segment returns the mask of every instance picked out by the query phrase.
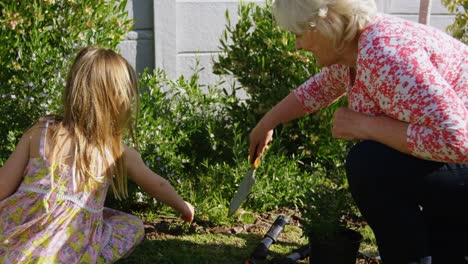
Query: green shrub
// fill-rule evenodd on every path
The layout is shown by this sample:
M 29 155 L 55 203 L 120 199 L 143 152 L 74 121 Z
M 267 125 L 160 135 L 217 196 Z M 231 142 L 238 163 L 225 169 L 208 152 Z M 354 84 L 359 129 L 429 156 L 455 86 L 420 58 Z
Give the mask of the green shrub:
M 456 38 L 460 40 L 466 44 L 468 44 L 468 1 L 464 0 L 442 0 L 442 2 L 448 9 L 452 14 L 455 14 L 455 18 L 454 23 L 447 27 L 447 31 L 453 35 Z
M 214 73 L 234 75 L 238 81 L 246 90 L 250 97 L 246 101 L 252 116 L 244 121 L 250 123 L 250 129 L 271 108 L 294 89 L 304 82 L 312 75 L 319 71 L 311 53 L 295 50 L 295 36 L 279 28 L 272 19 L 271 10 L 271 1 L 266 1 L 264 6 L 259 6 L 254 3 L 240 3 L 238 11 L 239 22 L 233 26 L 229 21 L 229 12 L 226 13 L 227 23 L 226 28 L 220 40 L 220 47 L 223 52 L 214 63 Z M 303 166 L 307 167 L 311 164 L 319 164 L 327 168 L 333 169 L 337 163 L 342 163 L 351 143 L 347 142 L 334 140 L 331 135 L 331 119 L 334 112 L 338 107 L 346 105 L 346 99 L 343 98 L 330 107 L 313 114 L 288 123 L 275 129 L 275 139 L 270 147 L 270 152 L 286 151 L 286 155 L 300 154 Z
M 170 178 L 174 176 L 179 181 L 183 181 L 188 178 L 179 178 L 188 175 L 193 178 L 192 172 L 204 172 L 207 168 L 202 164 L 206 161 L 210 164 L 226 162 L 232 166 L 237 149 L 234 144 L 236 127 L 235 121 L 232 117 L 233 106 L 238 106 L 239 100 L 233 93 L 229 93 L 214 86 L 205 86 L 198 83 L 198 71 L 188 79 L 182 76 L 175 81 L 169 80 L 164 72 L 159 69 L 152 73 L 146 72 L 140 77 L 140 115 L 137 140 L 141 146 L 140 151 L 151 168 L 155 171 Z
M 234 75 L 247 92 L 250 98 L 246 101 L 257 117 L 261 116 L 307 78 L 318 71 L 314 59 L 308 52 L 298 52 L 295 48 L 295 40 L 293 35 L 280 29 L 272 21 L 270 8 L 272 1 L 267 1 L 265 6 L 260 6 L 254 3 L 239 3 L 238 16 L 239 20 L 236 25 L 231 25 L 229 12 L 226 11 L 227 24 L 220 41 L 220 49 L 225 53 L 218 57 L 214 64 L 214 73 Z
M 1 13 L 0 18 L 0 38 L 2 42 L 0 49 L 0 101 L 2 118 L 0 122 L 0 163 L 4 162 L 16 144 L 19 136 L 39 117 L 49 113 L 56 113 L 59 109 L 60 94 L 64 86 L 65 78 L 72 56 L 78 48 L 94 44 L 114 49 L 126 33 L 130 30 L 131 24 L 125 11 L 126 0 L 120 1 L 115 0 L 103 1 L 96 0 L 64 1 L 53 0 L 37 1 L 30 1 L 4 1 L 0 2 Z
M 234 176 L 230 173 L 237 163 L 237 155 L 240 151 L 247 152 L 247 147 L 243 140 L 239 140 L 239 131 L 232 117 L 235 108 L 237 114 L 243 109 L 239 99 L 234 95 L 235 91 L 229 93 L 214 86 L 206 86 L 199 84 L 197 71 L 189 78 L 180 77 L 176 80 L 169 80 L 163 70 L 158 69 L 151 72 L 147 71 L 140 75 L 140 113 L 137 131 L 137 140 L 139 144 L 139 150 L 145 162 L 152 170 L 169 180 L 183 197 L 206 208 L 205 204 L 212 204 L 217 194 L 221 194 L 222 200 L 226 199 L 225 187 L 232 190 L 234 183 Z M 140 199 L 137 194 L 142 191 L 131 183 L 130 195 L 132 203 Z M 153 206 L 153 200 L 143 194 L 143 199 L 148 205 Z M 159 209 L 163 208 L 161 204 L 156 203 L 154 208 Z M 123 207 L 130 207 L 128 203 L 122 203 Z M 241 148 L 237 147 L 239 143 L 243 144 Z M 209 194 L 202 190 L 210 190 Z
M 263 160 L 263 164 L 257 171 L 257 182 L 248 201 L 252 208 L 263 211 L 283 206 L 297 207 L 303 211 L 306 219 L 304 223 L 307 227 L 315 224 L 330 228 L 325 224 L 335 225 L 340 224 L 342 216 L 356 214 L 356 210 L 347 188 L 344 166 L 344 161 L 352 142 L 332 139 L 331 132 L 332 115 L 337 108 L 348 105 L 345 97 L 332 105 L 318 112 L 287 123 L 276 128 L 274 138 Z M 220 47 L 223 52 L 214 63 L 215 73 L 222 75 L 227 74 L 233 75 L 248 94 L 247 105 L 251 114 L 245 120 L 250 123 L 250 129 L 271 108 L 294 89 L 320 70 L 316 65 L 311 53 L 295 50 L 295 36 L 279 28 L 272 19 L 271 10 L 271 1 L 267 0 L 264 6 L 259 6 L 254 3 L 240 3 L 237 15 L 240 19 L 236 25 L 229 23 L 229 13 L 225 13 L 228 22 L 220 41 Z M 327 207 L 329 215 L 323 215 L 324 221 L 311 223 L 313 215 L 327 214 Z M 322 204 L 320 208 L 311 206 L 318 202 Z M 330 195 L 334 196 L 332 200 L 326 199 Z
M 278 152 L 268 151 L 258 169 L 256 174 L 257 181 L 253 188 L 252 192 L 247 203 L 250 207 L 262 212 L 284 207 L 295 208 L 303 207 L 303 202 L 305 195 L 310 189 L 314 188 L 314 180 L 311 171 L 301 169 L 301 155 L 294 155 L 290 156 L 282 152 Z
M 356 218 L 357 211 L 355 207 L 350 193 L 347 188 L 347 184 L 343 180 L 345 175 L 339 175 L 344 171 L 340 170 L 334 170 L 334 175 L 323 176 L 327 173 L 320 173 L 324 169 L 316 166 L 315 170 L 313 187 L 306 192 L 303 200 L 304 204 L 301 211 L 302 217 L 301 225 L 305 236 L 310 236 L 320 240 L 327 240 L 335 237 L 338 233 L 346 228 L 353 227 L 357 229 L 355 224 L 351 220 Z
M 237 190 L 238 185 L 250 167 L 248 160 L 248 142 L 244 119 L 249 117 L 248 106 L 235 95 L 236 91 L 228 92 L 216 86 L 205 86 L 198 83 L 198 72 L 189 78 L 180 77 L 176 80 L 169 80 L 164 71 L 159 69 L 152 72 L 146 72 L 140 75 L 140 115 L 137 136 L 142 157 L 151 169 L 169 180 L 181 196 L 190 201 L 196 206 L 198 220 L 213 224 L 225 224 L 233 221 L 237 218 L 227 218 L 227 214 L 229 203 Z M 257 181 L 249 198 L 241 207 L 249 212 L 258 212 L 284 206 L 291 207 L 299 206 L 304 193 L 311 185 L 312 177 L 308 177 L 301 171 L 299 154 L 295 159 L 287 155 L 284 149 L 276 151 L 269 151 L 265 156 L 257 173 Z M 120 202 L 109 200 L 112 206 L 127 210 L 138 208 L 165 211 L 171 209 L 144 195 L 138 187 L 130 183 L 130 200 Z

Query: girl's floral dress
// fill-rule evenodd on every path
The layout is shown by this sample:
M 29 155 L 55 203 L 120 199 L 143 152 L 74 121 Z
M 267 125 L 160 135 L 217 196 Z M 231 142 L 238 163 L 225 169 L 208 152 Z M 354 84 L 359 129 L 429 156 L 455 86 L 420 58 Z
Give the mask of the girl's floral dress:
M 112 263 L 126 255 L 137 245 L 141 242 L 144 236 L 144 229 L 141 220 L 134 216 L 108 208 L 103 207 L 109 184 L 104 184 L 92 192 L 74 192 L 71 174 L 73 169 L 65 165 L 51 178 L 44 153 L 46 134 L 49 121 L 47 121 L 40 140 L 40 157 L 30 159 L 27 166 L 23 180 L 18 190 L 11 196 L 0 202 L 0 263 L 10 264 L 27 263 Z

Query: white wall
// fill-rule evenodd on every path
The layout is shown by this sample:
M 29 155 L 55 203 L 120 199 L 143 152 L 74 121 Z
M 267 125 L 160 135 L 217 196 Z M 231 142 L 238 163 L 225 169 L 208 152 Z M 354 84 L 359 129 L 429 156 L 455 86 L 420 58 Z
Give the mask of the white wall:
M 146 67 L 163 67 L 171 77 L 175 78 L 182 74 L 189 77 L 197 60 L 204 69 L 201 73 L 201 83 L 208 84 L 213 83 L 219 78 L 211 73 L 213 56 L 219 55 L 218 40 L 226 24 L 225 13 L 227 8 L 233 24 L 237 21 L 237 10 L 239 0 L 128 0 L 127 9 L 131 18 L 135 20 L 135 29 L 127 35 L 125 40 L 120 44 L 121 52 L 140 73 Z M 419 0 L 376 0 L 380 12 L 393 14 L 412 21 L 418 21 L 419 5 Z M 454 18 L 438 0 L 432 0 L 432 4 L 430 20 L 431 25 L 445 31 L 446 26 L 452 23 Z M 262 5 L 264 0 L 250 0 Z
M 142 72 L 147 67 L 154 68 L 154 54 L 155 50 L 154 39 L 154 29 L 153 22 L 154 24 L 153 5 L 153 0 L 134 0 L 128 0 L 126 9 L 130 18 L 134 20 L 134 29 L 126 35 L 124 40 L 119 44 L 119 48 L 122 54 L 134 67 L 138 72 Z
M 396 15 L 403 18 L 413 21 L 418 21 L 419 9 L 420 0 L 376 0 L 378 7 L 380 12 Z M 430 20 L 430 25 L 445 31 L 446 27 L 453 22 L 454 16 L 449 14 L 447 9 L 442 5 L 440 0 L 432 0 Z
M 232 23 L 236 23 L 237 19 L 237 14 L 238 0 L 156 0 L 154 4 L 155 46 L 156 44 L 155 59 L 155 66 L 164 68 L 170 77 L 176 78 L 182 74 L 187 77 L 191 75 L 198 62 L 200 68 L 205 68 L 200 73 L 200 82 L 204 84 L 215 83 L 218 77 L 212 73 L 212 65 L 213 57 L 220 53 L 218 47 L 219 39 L 225 27 L 226 19 L 225 14 L 227 9 L 229 11 Z M 256 0 L 257 4 L 263 4 L 264 0 Z

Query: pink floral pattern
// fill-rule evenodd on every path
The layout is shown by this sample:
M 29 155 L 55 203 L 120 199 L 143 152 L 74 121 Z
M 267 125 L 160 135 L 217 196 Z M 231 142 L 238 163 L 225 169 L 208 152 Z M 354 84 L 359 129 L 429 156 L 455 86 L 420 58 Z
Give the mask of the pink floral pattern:
M 64 165 L 52 180 L 48 168 L 48 162 L 44 155 L 45 127 L 40 145 L 40 157 L 30 159 L 26 169 L 24 178 L 18 190 L 11 196 L 0 202 L 0 263 L 10 264 L 25 263 L 112 263 L 126 255 L 137 245 L 141 242 L 144 236 L 144 229 L 141 220 L 134 216 L 108 208 L 103 207 L 109 184 L 104 184 L 96 190 L 91 192 L 74 192 L 71 177 L 71 168 Z
M 297 97 L 307 111 L 313 112 L 327 105 L 347 92 L 350 109 L 371 115 L 386 115 L 395 119 L 410 123 L 407 133 L 407 144 L 413 155 L 425 159 L 457 163 L 468 163 L 468 47 L 444 33 L 434 28 L 386 15 L 379 14 L 363 32 L 360 38 L 355 83 L 351 85 L 349 68 L 342 65 L 335 65 L 325 68 L 294 91 Z

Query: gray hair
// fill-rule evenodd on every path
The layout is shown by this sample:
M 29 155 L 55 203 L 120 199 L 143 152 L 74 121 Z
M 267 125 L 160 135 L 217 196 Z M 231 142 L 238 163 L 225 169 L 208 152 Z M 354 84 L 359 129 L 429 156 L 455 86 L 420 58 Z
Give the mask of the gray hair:
M 277 24 L 282 28 L 296 34 L 301 35 L 308 29 L 315 28 L 333 41 L 335 48 L 340 49 L 345 42 L 353 40 L 357 35 L 371 20 L 377 12 L 377 8 L 374 0 L 274 0 L 272 12 Z

